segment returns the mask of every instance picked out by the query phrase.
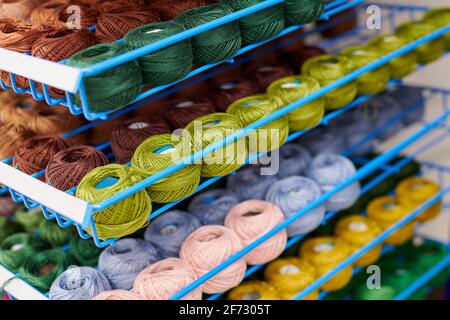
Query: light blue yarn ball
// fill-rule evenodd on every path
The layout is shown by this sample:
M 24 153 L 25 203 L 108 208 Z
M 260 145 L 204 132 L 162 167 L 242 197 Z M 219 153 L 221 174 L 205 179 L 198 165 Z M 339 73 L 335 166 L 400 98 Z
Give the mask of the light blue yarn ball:
M 185 211 L 177 210 L 172 210 L 166 212 L 152 221 L 145 232 L 144 239 L 150 242 L 159 249 L 159 251 L 163 258 L 174 257 L 178 257 L 180 248 L 185 239 L 194 231 L 201 226 L 200 221 L 194 216 Z
M 144 268 L 160 259 L 157 249 L 148 241 L 139 239 L 126 238 L 118 241 L 113 245 L 103 250 L 99 258 L 99 270 L 107 277 L 111 284 L 113 289 L 117 289 L 130 290 L 136 277 Z
M 234 175 L 229 176 L 227 180 L 227 189 L 235 193 L 239 198 L 242 201 L 253 199 L 264 199 L 268 189 L 277 181 L 276 175 L 261 175 L 261 168 L 254 166 L 250 166 L 239 171 Z
M 202 225 L 224 225 L 225 218 L 230 210 L 239 203 L 239 198 L 235 193 L 225 189 L 218 189 L 206 192 L 205 192 L 195 197 L 191 202 L 188 208 L 189 213 L 193 215 L 200 221 Z
M 305 175 L 305 171 L 309 166 L 312 160 L 311 155 L 307 149 L 299 145 L 294 143 L 290 143 L 283 146 L 279 149 L 279 170 L 277 175 L 279 179 L 283 179 L 288 177 L 295 176 Z
M 308 132 L 299 138 L 297 141 L 299 145 L 304 147 L 310 152 L 312 156 L 325 152 L 336 153 L 338 154 L 343 152 L 346 148 L 346 146 L 343 135 L 339 128 L 332 125 L 328 125 L 328 126 L 316 128 Z
M 265 200 L 271 202 L 279 207 L 287 219 L 307 206 L 309 204 L 319 198 L 322 194 L 319 185 L 314 181 L 306 177 L 294 176 L 275 182 L 267 193 Z M 320 225 L 325 213 L 325 208 L 323 205 L 319 205 L 299 218 L 287 227 L 287 230 L 289 237 L 307 233 L 312 231 Z
M 404 110 L 412 108 L 411 112 L 410 112 L 404 117 L 403 122 L 407 126 L 420 121 L 423 120 L 425 112 L 425 106 L 426 102 L 423 94 L 423 90 L 420 88 L 404 86 L 398 86 L 390 92 L 390 96 L 397 101 L 398 104 L 402 106 Z
M 103 273 L 91 267 L 71 267 L 58 276 L 54 281 L 50 289 L 49 296 L 50 300 L 90 300 L 99 294 L 104 291 L 110 290 L 111 286 L 108 280 Z
M 323 193 L 326 193 L 332 190 L 337 186 L 355 174 L 356 168 L 350 160 L 337 154 L 324 153 L 315 157 L 312 162 L 308 172 L 308 176 L 319 184 Z M 325 206 L 327 211 L 337 211 L 346 209 L 352 206 L 361 194 L 359 181 L 351 184 L 335 194 L 327 200 Z

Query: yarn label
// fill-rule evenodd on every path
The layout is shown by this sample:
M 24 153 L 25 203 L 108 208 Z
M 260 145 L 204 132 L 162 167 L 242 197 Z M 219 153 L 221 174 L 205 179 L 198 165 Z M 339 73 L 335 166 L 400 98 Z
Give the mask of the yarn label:
M 333 243 L 322 243 L 314 246 L 314 251 L 318 253 L 324 252 L 331 251 L 334 247 Z
M 263 100 L 257 99 L 258 100 L 254 100 L 249 102 L 244 103 L 243 106 L 248 107 L 253 106 L 259 104 L 260 104 L 264 101 Z
M 192 101 L 183 101 L 185 102 L 181 102 L 176 105 L 177 108 L 185 108 L 190 107 L 194 105 L 194 102 Z
M 137 123 L 133 123 L 128 126 L 129 129 L 138 130 L 143 129 L 149 126 L 149 124 L 144 122 L 135 122 Z
M 224 90 L 228 90 L 232 89 L 236 86 L 236 82 L 228 82 L 223 84 L 219 87 Z
M 355 221 L 349 224 L 349 230 L 357 232 L 363 232 L 367 230 L 368 229 L 367 224 L 361 221 Z
M 301 269 L 297 266 L 292 264 L 283 266 L 279 269 L 279 273 L 285 275 L 289 275 L 296 274 L 300 273 Z
M 264 66 L 266 67 L 262 67 L 257 70 L 260 72 L 271 72 L 275 69 L 274 68 L 273 66 Z
M 282 84 L 281 87 L 281 88 L 286 89 L 290 89 L 295 88 L 301 85 L 302 83 L 301 81 L 297 80 L 298 81 L 294 81 Z
M 154 29 L 152 30 L 146 31 L 145 33 L 147 34 L 158 33 L 162 31 L 162 29 Z

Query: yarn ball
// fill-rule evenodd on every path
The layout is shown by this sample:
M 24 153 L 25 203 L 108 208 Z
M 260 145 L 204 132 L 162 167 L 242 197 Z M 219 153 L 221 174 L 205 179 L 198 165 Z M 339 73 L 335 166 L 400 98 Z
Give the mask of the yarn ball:
M 47 166 L 45 176 L 47 181 L 54 187 L 65 192 L 78 185 L 86 174 L 87 174 L 95 168 L 109 164 L 109 162 L 103 152 L 93 147 L 81 145 L 79 146 L 74 146 L 61 151 L 54 155 L 50 160 Z
M 227 296 L 227 300 L 235 301 L 242 300 L 282 300 L 280 295 L 274 287 L 266 282 L 257 280 L 250 281 L 244 282 L 236 288 L 234 288 L 230 291 Z
M 19 207 L 21 205 L 18 203 L 14 202 L 10 195 L 5 195 L 7 196 L 0 196 L 0 216 L 3 217 L 8 217 L 12 216 Z
M 76 236 L 74 233 L 74 229 L 70 228 L 66 229 L 61 228 L 55 221 L 47 220 L 42 220 L 39 226 L 39 236 L 46 241 L 50 243 L 55 247 L 58 247 L 69 244 L 72 238 Z
M 11 123 L 8 124 L 0 123 L 0 133 L 2 137 L 2 140 L 0 140 L 0 159 L 5 159 L 11 157 L 14 153 L 18 146 L 24 142 L 28 138 L 32 136 L 33 132 L 20 125 L 15 125 Z
M 324 9 L 324 0 L 310 0 L 306 1 L 300 0 L 287 0 L 283 3 L 284 7 L 284 12 L 286 24 L 288 26 L 294 25 L 305 24 L 310 23 L 317 20 L 322 14 Z
M 273 184 L 266 194 L 265 200 L 271 202 L 280 208 L 286 218 L 288 218 L 302 210 L 312 202 L 318 199 L 322 194 L 319 185 L 314 181 L 305 177 L 293 176 L 285 179 L 280 180 Z M 286 228 L 288 233 L 289 237 L 307 233 L 314 230 L 320 225 L 325 213 L 325 209 L 324 205 L 320 205 L 298 218 Z
M 108 291 L 104 291 L 92 299 L 95 300 L 123 300 L 127 301 L 134 300 L 142 300 L 142 298 L 136 294 L 130 291 L 124 290 L 112 290 Z
M 89 239 L 83 239 L 79 237 L 74 237 L 70 243 L 70 247 L 69 251 L 75 259 L 80 266 L 85 266 L 96 267 L 98 264 L 98 260 L 101 253 L 101 249 L 96 246 L 94 242 Z
M 252 81 L 242 78 L 237 78 L 230 80 L 226 80 L 219 84 L 215 86 L 211 95 L 214 100 L 217 110 L 221 112 L 225 112 L 229 105 L 230 105 L 237 100 L 242 98 L 256 94 L 260 91 L 258 87 Z
M 202 193 L 193 198 L 188 207 L 189 213 L 197 218 L 202 225 L 224 225 L 225 218 L 231 208 L 239 203 L 239 199 L 238 195 L 231 191 L 223 189 L 216 189 Z
M 2 1 L 0 4 L 0 19 L 4 19 L 23 20 L 29 18 L 29 17 L 33 10 L 39 3 L 38 1 L 34 0 L 12 0 L 8 1 Z
M 19 223 L 13 221 L 12 220 L 2 216 L 0 216 L 0 243 L 9 236 L 23 231 L 23 229 Z
M 186 239 L 181 248 L 180 253 L 180 257 L 188 262 L 194 269 L 196 276 L 200 277 L 205 274 L 242 249 L 242 245 L 238 236 L 230 229 L 220 226 L 203 226 L 196 230 Z M 210 294 L 224 292 L 238 285 L 242 280 L 246 271 L 246 267 L 245 258 L 241 258 L 202 284 L 201 289 L 204 292 Z
M 202 97 L 192 97 L 188 99 L 177 99 L 171 100 L 163 107 L 161 111 L 161 115 L 176 129 L 180 128 L 184 128 L 192 121 L 201 116 L 213 113 L 215 112 L 215 106 L 212 101 L 208 98 Z
M 25 232 L 31 234 L 35 233 L 38 229 L 41 222 L 45 219 L 42 212 L 40 208 L 28 210 L 24 207 L 19 207 L 15 212 L 15 219 L 17 223 L 21 225 Z
M 144 0 L 93 0 L 94 2 L 93 7 L 97 10 L 102 13 L 113 12 L 116 10 L 120 10 L 132 8 L 137 8 L 140 6 L 144 6 L 146 1 Z M 92 0 L 87 0 L 90 1 Z
M 447 8 L 435 8 L 437 9 L 428 10 L 425 14 L 423 20 L 433 24 L 436 29 L 444 27 L 446 24 L 450 23 L 450 10 Z M 448 32 L 444 35 L 444 39 L 446 44 L 446 49 L 449 50 L 450 48 L 450 32 Z
M 197 279 L 193 267 L 187 262 L 182 259 L 176 258 L 167 258 L 151 265 L 144 269 L 137 277 L 134 283 L 133 292 L 144 298 L 146 300 L 167 300 L 174 295 Z M 202 296 L 202 290 L 197 288 L 182 298 L 182 300 L 201 300 Z
M 394 90 L 389 92 L 390 96 L 396 100 L 398 104 L 403 106 L 404 110 L 413 108 L 414 109 L 407 113 L 403 119 L 403 123 L 407 126 L 420 121 L 424 118 L 425 110 L 425 106 L 426 102 L 422 90 L 418 90 L 418 88 L 405 86 L 397 86 Z
M 144 85 L 158 86 L 179 80 L 186 76 L 192 68 L 193 62 L 193 57 L 192 48 L 189 39 L 178 43 L 145 56 L 139 58 L 138 61 L 142 71 Z M 131 31 L 124 37 L 124 43 L 133 49 L 136 49 L 151 44 L 184 31 L 183 27 L 173 22 L 147 24 Z
M 265 196 L 269 188 L 277 181 L 277 177 L 274 175 L 265 175 L 261 174 L 259 167 L 255 166 L 250 166 L 239 171 L 235 174 L 228 177 L 227 182 L 227 189 L 234 193 L 238 196 L 241 201 L 252 199 L 264 199 Z
M 60 9 L 56 10 L 55 14 L 45 23 L 51 27 L 58 28 L 66 28 L 70 29 L 79 28 L 88 28 L 96 25 L 98 19 L 99 13 L 98 11 L 82 3 L 79 2 L 75 4 L 70 3 L 61 7 Z M 80 16 L 78 20 L 74 19 L 74 15 Z
M 294 74 L 294 72 L 288 64 L 266 64 L 268 65 L 261 66 L 248 70 L 247 74 L 250 81 L 257 85 L 260 92 L 265 92 L 271 83 L 281 78 L 288 77 Z
M 240 203 L 231 209 L 225 220 L 225 226 L 235 232 L 241 240 L 244 247 L 249 245 L 284 221 L 284 217 L 280 209 L 271 203 L 259 200 L 249 200 Z M 256 265 L 266 263 L 275 259 L 284 251 L 287 240 L 287 234 L 286 230 L 282 230 L 251 251 L 244 257 L 248 265 Z
M 49 295 L 50 300 L 90 300 L 102 292 L 111 289 L 111 285 L 109 283 L 107 278 L 99 271 L 91 267 L 87 267 L 71 267 L 57 277 L 52 284 L 50 288 Z
M 133 287 L 133 283 L 138 274 L 149 265 L 159 260 L 159 256 L 155 247 L 150 242 L 139 239 L 126 238 L 118 240 L 114 245 L 109 247 L 102 251 L 99 260 L 99 269 L 108 279 L 113 289 L 118 289 L 129 290 Z
M 311 155 L 308 150 L 297 144 L 293 143 L 288 143 L 278 150 L 279 154 L 279 170 L 277 175 L 279 179 L 287 178 L 293 176 L 298 176 L 305 175 L 310 163 L 312 160 Z
M 147 222 L 152 207 L 150 198 L 144 189 L 135 193 L 126 199 L 108 208 L 94 214 L 94 218 L 99 239 L 105 239 L 117 237 L 122 237 L 133 233 L 143 227 Z M 135 170 L 128 167 L 115 164 L 108 165 L 96 168 L 88 173 L 81 181 L 76 191 L 76 197 L 91 203 L 97 203 L 101 202 L 141 181 L 143 177 Z M 92 232 L 89 228 L 87 231 Z
M 25 18 L 30 18 L 34 26 L 41 26 L 43 25 L 48 27 L 53 26 L 53 22 L 55 22 L 56 14 L 59 10 L 65 6 L 66 0 L 51 0 L 47 1 L 43 1 L 37 6 L 34 9 L 29 16 Z
M 327 54 L 325 50 L 318 46 L 314 46 L 302 45 L 304 46 L 297 47 L 295 51 L 286 53 L 281 55 L 282 58 L 287 59 L 289 64 L 293 70 L 300 70 L 304 63 L 308 60 L 314 57 Z
M 177 257 L 179 256 L 180 247 L 186 238 L 193 232 L 201 226 L 201 224 L 196 217 L 186 212 L 179 210 L 172 210 L 166 212 L 153 220 L 147 228 L 145 232 L 144 239 L 148 241 L 160 250 L 158 250 L 162 258 Z

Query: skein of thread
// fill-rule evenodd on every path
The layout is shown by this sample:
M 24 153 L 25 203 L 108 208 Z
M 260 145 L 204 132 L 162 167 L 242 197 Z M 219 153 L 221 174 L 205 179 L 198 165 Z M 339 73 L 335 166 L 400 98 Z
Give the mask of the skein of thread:
M 89 240 L 83 239 L 79 237 L 74 237 L 70 243 L 70 247 L 69 251 L 75 259 L 79 265 L 84 266 L 96 267 L 98 264 L 98 260 L 101 253 L 101 249 L 96 246 L 95 243 Z
M 241 201 L 252 199 L 264 199 L 265 196 L 269 188 L 277 181 L 277 177 L 274 175 L 265 175 L 261 174 L 259 167 L 255 166 L 250 166 L 239 171 L 235 174 L 228 177 L 227 182 L 227 189 L 234 193 L 238 196 Z
M 184 128 L 192 121 L 201 116 L 209 114 L 214 113 L 216 108 L 213 102 L 209 98 L 203 97 L 194 97 L 187 99 L 176 99 L 169 101 L 166 105 L 162 107 L 161 114 L 175 129 Z
M 256 67 L 247 71 L 248 78 L 251 82 L 256 84 L 260 92 L 265 92 L 271 83 L 281 78 L 287 77 L 293 75 L 294 73 L 290 66 L 286 64 L 268 64 L 268 65 Z
M 174 295 L 197 279 L 197 277 L 193 268 L 189 263 L 182 259 L 176 258 L 167 258 L 151 265 L 144 269 L 137 277 L 134 283 L 133 292 L 144 298 L 146 300 L 167 300 Z M 196 288 L 188 294 L 184 296 L 181 300 L 201 300 L 202 296 L 202 292 L 200 288 Z
M 95 300 L 123 300 L 127 301 L 142 300 L 142 298 L 136 294 L 132 292 L 125 290 L 111 290 L 109 291 L 104 291 L 92 299 Z
M 266 195 L 265 200 L 271 202 L 280 208 L 286 218 L 290 217 L 307 206 L 310 203 L 318 199 L 322 194 L 319 185 L 314 181 L 305 177 L 295 176 L 291 176 L 291 177 L 278 181 L 271 186 Z M 315 229 L 320 225 L 325 213 L 325 209 L 324 205 L 320 205 L 303 215 L 287 227 L 288 236 L 291 237 L 302 234 L 305 234 Z
M 203 226 L 198 229 L 189 236 L 182 245 L 180 252 L 180 257 L 192 265 L 197 277 L 200 277 L 242 249 L 242 245 L 238 236 L 230 229 L 220 226 Z M 245 259 L 241 258 L 202 284 L 201 289 L 204 293 L 212 294 L 226 291 L 238 285 L 242 280 L 247 269 Z
M 208 4 L 208 1 L 202 0 L 154 0 L 149 3 L 150 6 L 156 9 L 159 13 L 163 21 L 167 21 L 172 20 L 177 16 L 185 11 L 190 9 Z
M 109 283 L 107 278 L 99 271 L 91 267 L 82 266 L 84 267 L 71 267 L 57 277 L 53 282 L 50 288 L 49 295 L 50 300 L 90 300 L 102 292 L 111 289 L 111 285 Z
M 162 258 L 178 257 L 181 246 L 186 238 L 193 232 L 201 226 L 201 224 L 196 217 L 186 212 L 179 210 L 171 210 L 156 218 L 150 224 L 145 232 L 144 239 L 153 244 L 158 250 Z
M 284 217 L 280 209 L 271 203 L 259 200 L 249 200 L 240 203 L 231 209 L 225 220 L 225 226 L 234 231 L 241 240 L 243 246 L 245 247 L 259 238 L 284 221 Z M 245 257 L 247 264 L 254 265 L 266 263 L 275 259 L 284 251 L 287 240 L 287 234 L 286 230 L 282 230 L 248 253 Z
M 277 175 L 279 179 L 287 178 L 293 176 L 301 176 L 306 174 L 306 171 L 312 159 L 311 155 L 308 150 L 294 143 L 290 143 L 285 145 L 279 149 L 279 170 Z
M 249 80 L 242 78 L 236 78 L 231 80 L 227 80 L 215 86 L 213 90 L 212 96 L 214 100 L 217 110 L 221 112 L 225 112 L 229 105 L 230 105 L 237 100 L 245 97 L 257 94 L 260 91 L 256 84 Z
M 68 244 L 75 235 L 72 228 L 64 229 L 59 227 L 54 221 L 46 220 L 42 220 L 39 226 L 39 233 L 40 237 L 50 243 L 55 247 L 59 247 Z
M 237 301 L 238 300 L 281 300 L 281 297 L 274 287 L 266 282 L 257 280 L 251 280 L 243 283 L 237 287 L 232 289 L 227 296 L 227 300 Z
M 108 279 L 113 289 L 118 289 L 129 290 L 133 287 L 133 283 L 138 274 L 149 265 L 159 260 L 159 256 L 154 246 L 148 241 L 137 239 L 128 238 L 119 240 L 114 245 L 104 249 L 99 258 L 99 269 Z
M 34 8 L 40 3 L 35 0 L 11 0 L 9 1 L 4 1 L 0 2 L 0 19 L 24 20 L 29 17 Z
M 14 153 L 17 148 L 28 138 L 32 136 L 33 132 L 20 125 L 15 125 L 11 123 L 7 124 L 0 123 L 0 133 L 2 137 L 0 141 L 0 159 L 5 159 L 11 157 Z
M 306 1 L 300 0 L 287 0 L 283 3 L 285 20 L 287 26 L 310 23 L 316 20 L 322 15 L 324 8 L 324 0 L 310 0 Z

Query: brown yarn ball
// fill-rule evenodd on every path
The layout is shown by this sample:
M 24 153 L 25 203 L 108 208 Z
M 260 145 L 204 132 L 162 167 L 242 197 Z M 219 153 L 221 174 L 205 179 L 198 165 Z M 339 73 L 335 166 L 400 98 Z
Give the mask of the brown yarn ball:
M 273 65 L 268 65 L 257 68 L 249 71 L 248 76 L 249 80 L 256 84 L 261 92 L 265 92 L 269 85 L 276 80 L 285 77 L 289 76 L 294 74 L 294 72 L 290 66 L 286 64 L 275 64 Z
M 169 104 L 164 107 L 161 114 L 175 129 L 184 128 L 193 120 L 201 116 L 212 113 L 217 112 L 214 104 L 209 98 L 201 97 L 197 98 L 185 99 L 178 99 L 170 101 Z
M 135 151 L 140 144 L 149 137 L 155 135 L 169 133 L 172 131 L 168 122 L 162 118 L 158 117 L 136 117 L 122 122 L 113 130 L 111 138 L 111 148 L 115 156 L 116 160 L 120 165 L 130 161 Z
M 51 0 L 42 3 L 33 10 L 31 14 L 31 20 L 34 26 L 37 27 L 44 25 L 48 26 L 52 25 L 56 17 L 56 12 L 58 11 L 67 4 L 67 0 Z
M 207 5 L 209 1 L 201 0 L 146 0 L 146 4 L 158 11 L 161 17 L 162 21 L 166 21 L 173 20 L 177 16 L 183 12 L 195 7 Z
M 23 143 L 27 138 L 31 137 L 34 133 L 22 126 L 9 123 L 5 124 L 0 124 L 0 160 L 3 160 L 7 158 L 12 156 L 19 145 Z
M 49 24 L 56 29 L 65 28 L 71 28 L 71 26 L 67 23 L 69 19 L 73 14 L 73 12 L 67 10 L 74 4 L 69 4 L 63 6 L 59 9 L 55 11 L 53 16 L 50 19 Z M 98 11 L 87 6 L 82 4 L 76 4 L 80 9 L 80 28 L 87 28 L 96 25 L 98 19 L 99 13 Z
M 105 142 L 110 140 L 112 133 L 113 129 L 118 126 L 120 122 L 124 121 L 130 117 L 128 113 L 119 117 L 103 122 L 97 125 L 88 131 L 88 145 L 97 145 Z
M 0 19 L 11 19 L 15 21 L 23 20 L 29 17 L 34 8 L 41 2 L 38 0 L 0 0 Z
M 253 95 L 260 92 L 260 91 L 257 85 L 251 81 L 243 78 L 236 78 L 236 79 L 229 81 L 224 82 L 216 86 L 213 91 L 212 96 L 216 106 L 217 111 L 221 112 L 225 112 L 229 105 L 241 98 Z
M 34 137 L 33 137 L 26 140 L 15 150 L 13 161 L 13 165 L 23 172 L 28 174 L 32 174 L 44 170 L 47 166 L 51 158 L 57 153 L 69 147 L 70 144 L 59 136 L 55 135 L 39 135 Z
M 310 46 L 301 46 L 295 50 L 281 55 L 281 61 L 285 61 L 290 65 L 293 70 L 300 70 L 304 63 L 311 58 L 321 55 L 327 54 L 327 52 L 320 47 Z
M 62 191 L 66 191 L 78 185 L 84 176 L 96 167 L 107 165 L 109 162 L 104 153 L 94 147 L 86 146 L 75 146 L 66 149 L 54 155 L 47 166 L 45 177 L 48 182 L 54 187 Z
M 146 1 L 142 0 L 97 0 L 95 5 L 93 7 L 98 11 L 101 13 L 108 13 L 113 11 L 118 10 L 132 6 L 144 6 Z

